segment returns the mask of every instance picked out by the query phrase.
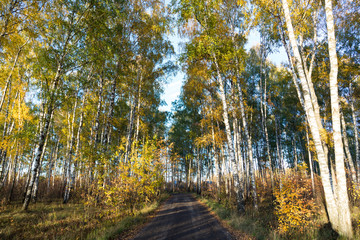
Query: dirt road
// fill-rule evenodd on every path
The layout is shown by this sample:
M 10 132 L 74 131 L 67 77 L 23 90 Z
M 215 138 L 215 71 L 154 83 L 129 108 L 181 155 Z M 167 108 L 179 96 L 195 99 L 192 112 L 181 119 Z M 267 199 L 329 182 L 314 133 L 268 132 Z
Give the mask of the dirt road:
M 163 204 L 158 213 L 151 222 L 146 225 L 133 240 L 162 240 L 169 239 L 173 240 L 178 239 L 190 240 L 194 239 L 201 240 L 199 239 L 208 240 L 228 240 L 233 239 L 229 232 L 221 226 L 217 220 L 209 213 L 207 209 L 203 206 L 194 198 L 189 194 L 178 194 L 171 197 L 168 201 Z

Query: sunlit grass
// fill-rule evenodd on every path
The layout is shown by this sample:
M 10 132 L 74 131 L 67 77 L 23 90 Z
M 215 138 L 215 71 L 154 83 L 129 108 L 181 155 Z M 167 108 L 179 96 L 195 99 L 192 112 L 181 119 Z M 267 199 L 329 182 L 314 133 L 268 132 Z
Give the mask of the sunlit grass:
M 159 202 L 155 202 L 144 205 L 142 209 L 137 210 L 133 216 L 128 216 L 123 213 L 112 213 L 111 209 L 104 209 L 92 207 L 87 207 L 80 203 L 70 203 L 65 205 L 60 202 L 54 202 L 50 203 L 41 203 L 31 204 L 28 211 L 21 211 L 21 203 L 10 205 L 0 210 L 0 239 L 110 239 L 133 227 L 146 221 L 147 215 L 155 210 L 159 206 Z M 162 199 L 166 198 L 169 195 L 163 195 Z
M 200 197 L 199 200 L 210 208 L 210 210 L 214 213 L 223 221 L 229 226 L 233 229 L 241 232 L 247 235 L 251 238 L 258 239 L 272 239 L 271 232 L 272 226 L 275 222 L 274 215 L 270 212 L 259 217 L 258 214 L 250 210 L 249 209 L 245 215 L 241 215 L 237 214 L 236 210 L 219 203 L 213 199 Z
M 293 232 L 288 235 L 280 235 L 277 230 L 277 223 L 276 218 L 274 215 L 272 206 L 266 204 L 260 207 L 258 212 L 256 212 L 252 209 L 247 209 L 247 213 L 243 215 L 239 215 L 236 210 L 225 206 L 210 198 L 199 197 L 198 199 L 203 203 L 208 206 L 210 210 L 220 218 L 224 222 L 233 229 L 241 232 L 256 239 L 274 239 L 272 240 L 281 239 L 321 239 L 325 240 L 338 239 L 342 239 L 334 232 L 333 232 L 324 215 L 319 215 L 316 219 L 312 220 L 314 224 L 304 232 Z M 359 208 L 355 207 L 352 210 L 352 216 L 354 228 L 355 239 L 360 239 L 360 232 L 359 225 L 355 225 L 359 222 L 360 216 L 360 212 Z
M 100 227 L 102 224 L 101 210 L 93 208 L 87 208 L 80 204 L 70 204 L 64 205 L 59 202 L 53 203 L 38 203 L 30 206 L 28 211 L 21 211 L 21 204 L 15 207 L 11 210 L 7 210 L 0 212 L 0 238 L 3 239 L 73 239 L 84 239 L 92 230 L 92 229 Z M 120 218 L 120 216 L 113 216 L 110 218 Z

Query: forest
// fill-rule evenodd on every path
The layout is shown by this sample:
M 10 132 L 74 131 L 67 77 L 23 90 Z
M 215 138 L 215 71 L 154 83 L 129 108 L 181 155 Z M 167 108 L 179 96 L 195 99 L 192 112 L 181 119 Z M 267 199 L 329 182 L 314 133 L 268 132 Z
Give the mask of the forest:
M 170 195 L 177 192 L 191 192 L 233 229 L 242 233 L 243 239 L 360 239 L 360 155 L 359 137 L 360 115 L 360 2 L 348 0 L 126 0 L 0 0 L 0 173 L 0 239 L 116 239 L 122 236 L 131 238 L 131 232 L 146 222 Z M 164 111 L 164 88 L 178 72 L 184 72 L 180 97 L 172 103 L 172 111 Z M 275 64 L 268 56 L 285 49 L 286 62 Z M 260 34 L 260 42 L 247 49 L 250 33 Z M 179 53 L 171 38 L 175 34 L 181 41 Z

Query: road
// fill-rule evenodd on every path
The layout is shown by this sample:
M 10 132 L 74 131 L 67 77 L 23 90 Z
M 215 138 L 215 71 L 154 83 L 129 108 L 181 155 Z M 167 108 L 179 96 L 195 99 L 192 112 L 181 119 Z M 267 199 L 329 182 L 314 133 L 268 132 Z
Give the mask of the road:
M 190 194 L 175 194 L 162 205 L 157 214 L 135 237 L 134 240 L 176 240 L 180 239 L 187 240 L 228 240 L 233 239 L 230 233 L 220 225 L 218 221 L 210 214 L 206 208 L 202 205 Z

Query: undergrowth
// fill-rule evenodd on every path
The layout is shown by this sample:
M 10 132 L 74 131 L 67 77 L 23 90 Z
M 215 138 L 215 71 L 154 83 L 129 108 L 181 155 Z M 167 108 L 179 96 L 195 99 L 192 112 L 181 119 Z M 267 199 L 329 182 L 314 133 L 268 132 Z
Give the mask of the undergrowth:
M 70 203 L 65 205 L 59 202 L 51 202 L 53 203 L 41 202 L 30 205 L 29 210 L 25 212 L 21 210 L 21 203 L 15 203 L 0 210 L 0 239 L 93 239 L 111 239 L 115 238 L 124 232 L 146 221 L 148 215 L 154 211 L 159 206 L 160 202 L 168 197 L 168 194 L 163 194 L 159 200 L 143 206 L 134 212 L 132 216 L 122 213 L 111 214 L 110 209 L 105 209 L 93 207 L 87 207 L 80 203 Z
M 220 197 L 211 189 L 203 192 L 202 196 L 197 197 L 203 203 L 208 206 L 211 211 L 220 218 L 223 223 L 232 229 L 252 238 L 261 240 L 264 239 L 276 240 L 285 239 L 318 239 L 323 240 L 342 239 L 331 227 L 327 220 L 319 178 L 316 182 L 316 190 L 317 194 L 313 197 L 311 191 L 311 180 L 302 175 L 290 175 L 281 179 L 282 183 L 282 189 L 276 188 L 272 193 L 270 183 L 263 182 L 258 187 L 258 210 L 255 212 L 250 200 L 246 205 L 246 211 L 243 215 L 237 212 L 235 201 Z M 351 212 L 355 239 L 360 239 L 360 211 L 358 207 L 357 196 L 354 199 Z

